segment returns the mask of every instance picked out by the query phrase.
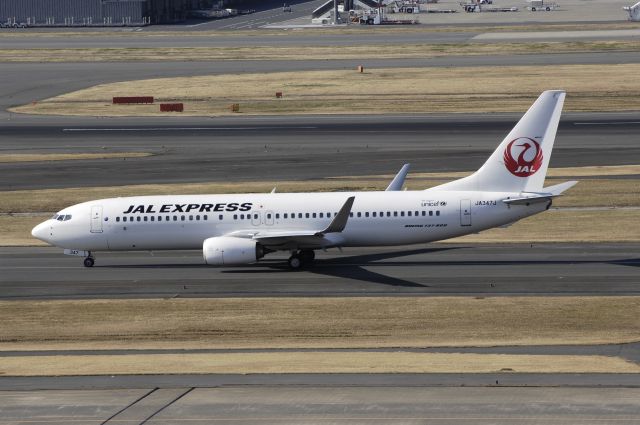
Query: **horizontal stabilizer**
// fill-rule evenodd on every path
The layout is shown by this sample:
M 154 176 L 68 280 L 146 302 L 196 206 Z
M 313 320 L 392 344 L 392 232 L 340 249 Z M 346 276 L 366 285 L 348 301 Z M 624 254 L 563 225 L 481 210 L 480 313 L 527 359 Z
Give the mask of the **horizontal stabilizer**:
M 561 194 L 579 182 L 576 181 L 570 181 L 548 187 L 543 189 L 543 192 L 523 193 L 521 197 L 503 199 L 504 203 L 512 205 L 521 205 L 523 204 L 528 205 L 534 203 L 548 201 L 555 197 L 563 195 Z

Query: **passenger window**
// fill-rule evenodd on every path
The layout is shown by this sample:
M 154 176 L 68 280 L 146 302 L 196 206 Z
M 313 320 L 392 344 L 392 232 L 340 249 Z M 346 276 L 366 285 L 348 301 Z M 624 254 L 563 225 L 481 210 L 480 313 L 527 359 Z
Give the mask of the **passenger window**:
M 162 216 L 158 216 L 158 222 L 162 221 Z
M 190 215 L 189 217 L 189 221 L 193 221 L 193 215 Z
M 280 218 L 280 214 L 278 213 L 276 213 L 275 218 L 278 219 Z
M 136 216 L 136 221 L 140 222 L 141 221 L 141 217 L 139 215 L 137 218 Z
M 270 219 L 271 219 L 272 215 L 273 214 L 267 214 L 267 218 Z
M 150 218 L 150 222 L 151 220 L 152 222 L 155 221 L 155 216 L 151 216 Z
M 426 216 L 426 210 L 425 212 L 423 209 L 422 214 L 423 217 Z
M 352 211 L 351 213 L 350 211 L 349 216 L 352 217 L 354 216 Z
M 120 222 L 120 217 L 116 217 L 116 222 Z
M 219 215 L 219 220 L 223 220 L 223 215 Z M 206 218 L 205 219 L 206 221 Z
M 178 219 L 178 217 L 177 216 L 173 216 L 173 221 L 177 221 Z
M 412 212 L 410 211 L 408 211 L 407 215 L 410 216 L 412 216 Z
M 373 217 L 376 217 L 377 215 L 378 214 L 374 211 L 372 214 Z
M 185 215 L 181 216 L 181 221 L 185 221 L 185 216 L 183 216 Z
M 147 222 L 148 221 L 148 217 L 146 216 L 144 216 L 144 221 Z
M 199 221 L 200 219 L 200 215 L 196 215 L 196 221 Z
M 286 213 L 284 213 L 283 216 L 284 219 L 287 219 L 288 218 L 288 214 Z
M 405 212 L 403 211 L 400 212 L 401 217 L 404 217 L 405 216 Z
M 365 212 L 365 217 L 369 217 L 369 212 Z
M 386 214 L 388 218 L 389 217 L 391 216 L 391 212 L 389 211 L 388 210 Z
M 305 213 L 305 218 L 309 218 L 310 216 L 310 214 L 309 213 Z
M 436 216 L 440 216 L 440 211 L 436 211 Z
M 203 218 L 205 221 L 208 221 L 208 215 L 204 215 Z
M 415 216 L 419 216 L 419 211 L 415 211 Z
M 298 218 L 303 218 L 303 217 L 302 213 L 298 213 Z
M 429 216 L 433 216 L 433 211 L 429 211 Z
M 312 213 L 312 218 L 317 218 L 316 215 L 316 213 Z
M 234 221 L 235 219 L 236 221 L 238 217 L 235 213 L 233 216 Z
M 361 217 L 361 212 L 357 212 L 357 217 Z

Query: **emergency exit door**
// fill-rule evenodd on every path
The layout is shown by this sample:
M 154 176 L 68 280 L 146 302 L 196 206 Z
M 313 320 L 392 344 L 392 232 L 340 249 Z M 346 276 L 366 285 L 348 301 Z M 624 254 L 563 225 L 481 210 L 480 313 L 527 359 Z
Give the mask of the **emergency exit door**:
M 461 199 L 460 210 L 460 222 L 461 226 L 471 226 L 471 201 L 469 200 L 463 199 L 462 201 Z

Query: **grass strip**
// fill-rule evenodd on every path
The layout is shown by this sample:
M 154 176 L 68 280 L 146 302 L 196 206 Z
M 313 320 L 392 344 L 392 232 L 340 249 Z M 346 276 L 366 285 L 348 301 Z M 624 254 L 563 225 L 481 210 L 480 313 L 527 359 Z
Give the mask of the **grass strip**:
M 255 193 L 268 193 L 276 186 L 278 193 L 305 192 L 359 191 L 384 190 L 392 176 L 376 178 L 366 176 L 323 179 L 306 181 L 226 182 L 182 183 L 133 185 L 105 187 L 91 187 L 8 191 L 0 192 L 0 212 L 5 214 L 22 213 L 56 212 L 67 206 L 87 201 L 106 198 L 149 195 Z M 579 184 L 554 201 L 554 206 L 565 207 L 629 207 L 640 206 L 640 186 L 637 179 L 603 179 L 581 179 Z M 410 190 L 423 190 L 460 177 L 441 179 L 437 173 L 431 174 L 425 173 L 420 175 L 410 174 L 405 185 Z M 568 179 L 560 180 L 550 179 L 545 183 L 548 186 Z M 461 177 L 471 173 L 459 173 Z
M 504 355 L 496 354 L 381 352 L 296 352 L 262 353 L 196 354 L 113 355 L 79 356 L 81 355 L 4 357 L 0 365 L 0 376 L 56 376 L 146 374 L 208 374 L 212 373 L 255 374 L 278 373 L 490 373 L 509 372 L 532 373 L 640 373 L 640 366 L 617 357 L 562 355 Z
M 112 105 L 112 96 L 126 96 L 135 93 L 155 96 L 157 102 L 181 102 L 186 105 L 182 115 L 207 116 L 238 114 L 230 111 L 229 104 L 240 103 L 240 114 L 260 115 L 267 114 L 366 114 L 424 112 L 433 113 L 466 112 L 521 112 L 527 109 L 535 98 L 553 82 L 554 87 L 568 90 L 565 111 L 617 111 L 640 110 L 640 64 L 616 64 L 612 65 L 580 65 L 514 66 L 371 69 L 361 73 L 351 70 L 309 71 L 165 78 L 104 84 L 13 108 L 14 113 L 95 116 L 152 116 L 163 115 L 157 105 Z M 276 99 L 275 92 L 283 92 L 284 98 Z M 411 84 L 399 84 L 399 76 Z
M 246 47 L 161 47 L 139 48 L 132 47 L 112 48 L 60 48 L 0 49 L 0 62 L 112 62 L 163 61 L 208 61 L 241 60 L 308 60 L 315 57 L 324 60 L 363 59 L 408 59 L 447 56 L 510 55 L 516 54 L 605 52 L 622 51 L 631 53 L 640 51 L 640 44 L 630 41 L 586 41 L 552 42 L 500 43 L 404 44 L 401 49 L 392 44 L 370 45 L 365 49 L 356 45 L 345 45 L 337 49 L 333 46 L 302 46 L 295 48 L 288 46 L 260 46 L 258 40 L 256 46 Z
M 177 299 L 0 301 L 0 350 L 93 349 L 127 348 L 131 349 L 208 348 L 317 348 L 436 347 L 587 344 L 610 344 L 640 341 L 640 297 L 570 297 L 505 297 L 485 298 L 463 297 L 414 297 L 238 298 Z

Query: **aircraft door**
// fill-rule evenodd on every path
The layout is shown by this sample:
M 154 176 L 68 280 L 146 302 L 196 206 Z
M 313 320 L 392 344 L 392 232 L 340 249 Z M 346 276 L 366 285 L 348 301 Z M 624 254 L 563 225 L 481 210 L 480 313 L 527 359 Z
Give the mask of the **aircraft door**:
M 253 226 L 259 226 L 261 223 L 261 213 L 259 212 L 253 212 L 251 216 Z
M 103 225 L 102 220 L 103 210 L 102 206 L 91 206 L 90 233 L 103 233 Z
M 464 199 L 460 201 L 460 222 L 461 226 L 471 226 L 471 201 L 467 199 Z

